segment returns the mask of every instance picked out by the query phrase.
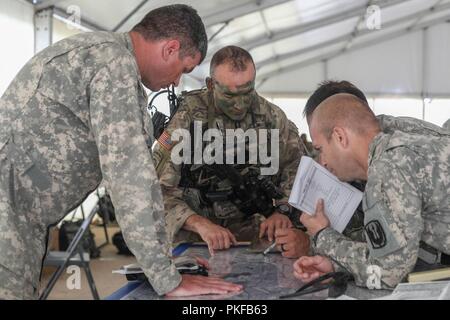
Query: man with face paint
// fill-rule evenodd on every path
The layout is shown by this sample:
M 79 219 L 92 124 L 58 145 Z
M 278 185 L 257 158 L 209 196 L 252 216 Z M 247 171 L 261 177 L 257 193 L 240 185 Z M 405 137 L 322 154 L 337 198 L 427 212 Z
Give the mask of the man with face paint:
M 216 52 L 211 61 L 210 76 L 207 80 L 207 88 L 183 94 L 179 109 L 162 135 L 154 149 L 154 158 L 163 192 L 169 233 L 174 237 L 174 241 L 205 241 L 208 245 L 211 255 L 216 250 L 227 249 L 238 241 L 249 241 L 257 237 L 266 237 L 273 242 L 276 232 L 290 235 L 279 244 L 284 256 L 297 257 L 306 254 L 309 248 L 309 239 L 306 234 L 294 227 L 288 216 L 290 208 L 286 203 L 294 180 L 300 159 L 304 152 L 301 146 L 296 126 L 288 120 L 283 111 L 257 94 L 255 90 L 255 66 L 252 58 L 248 52 L 241 48 L 233 46 L 228 46 Z M 198 181 L 185 181 L 183 170 L 189 167 L 191 172 L 195 166 L 174 163 L 171 157 L 171 152 L 177 141 L 171 139 L 174 130 L 181 128 L 189 130 L 199 121 L 203 124 L 203 129 L 218 128 L 226 136 L 226 129 L 258 130 L 265 129 L 278 129 L 279 147 L 279 169 L 270 178 L 284 193 L 283 198 L 275 200 L 275 210 L 264 217 L 260 214 L 242 215 L 232 211 L 230 216 L 218 218 L 217 209 L 212 206 L 201 208 L 194 206 L 186 197 L 187 186 L 197 189 Z M 302 242 L 304 246 L 293 246 L 292 242 Z M 202 198 L 206 195 L 201 194 L 197 196 Z

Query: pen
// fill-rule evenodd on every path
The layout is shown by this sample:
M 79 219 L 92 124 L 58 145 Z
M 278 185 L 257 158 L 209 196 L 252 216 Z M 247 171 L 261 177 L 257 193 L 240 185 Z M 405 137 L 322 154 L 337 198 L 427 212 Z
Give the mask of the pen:
M 264 250 L 263 254 L 265 255 L 276 246 L 276 242 L 274 241 L 268 248 Z

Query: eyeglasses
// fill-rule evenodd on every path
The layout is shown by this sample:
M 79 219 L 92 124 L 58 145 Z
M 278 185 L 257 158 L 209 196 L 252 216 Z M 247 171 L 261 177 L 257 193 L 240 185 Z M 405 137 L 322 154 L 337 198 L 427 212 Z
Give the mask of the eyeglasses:
M 297 290 L 293 293 L 285 295 L 278 297 L 281 299 L 296 297 L 321 291 L 329 288 L 328 297 L 335 298 L 345 293 L 349 281 L 353 280 L 353 276 L 351 274 L 344 272 L 332 272 L 324 275 L 304 285 Z M 329 279 L 333 280 L 324 284 L 322 282 Z

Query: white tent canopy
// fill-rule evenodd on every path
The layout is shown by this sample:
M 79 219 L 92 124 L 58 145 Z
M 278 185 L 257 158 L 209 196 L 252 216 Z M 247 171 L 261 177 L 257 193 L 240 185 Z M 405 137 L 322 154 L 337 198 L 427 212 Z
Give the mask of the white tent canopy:
M 238 45 L 250 50 L 258 67 L 257 82 L 259 91 L 271 95 L 283 94 L 304 95 L 310 93 L 323 79 L 346 79 L 354 82 L 366 92 L 374 96 L 383 95 L 394 95 L 424 97 L 450 97 L 450 82 L 446 80 L 450 72 L 450 27 L 450 0 L 444 0 L 294 0 L 236 0 L 232 1 L 218 0 L 203 1 L 199 0 L 182 1 L 102 0 L 34 0 L 37 10 L 54 6 L 54 15 L 69 18 L 74 6 L 79 8 L 84 25 L 90 29 L 127 31 L 141 19 L 150 9 L 173 3 L 186 3 L 196 8 L 204 20 L 210 40 L 208 58 L 191 76 L 199 82 L 188 81 L 188 87 L 199 86 L 209 71 L 208 62 L 213 52 L 226 45 Z M 380 29 L 369 30 L 368 22 L 371 5 L 380 8 Z
M 395 103 L 395 107 L 387 108 L 394 115 L 411 115 L 431 121 L 441 125 L 450 115 L 450 83 L 447 79 L 450 73 L 450 0 L 208 0 L 126 0 L 1 0 L 0 22 L 11 26 L 14 19 L 16 27 L 13 32 L 0 34 L 0 39 L 10 50 L 0 53 L 3 75 L 0 81 L 0 95 L 18 70 L 33 54 L 30 43 L 51 43 L 73 34 L 91 30 L 128 31 L 151 9 L 169 4 L 184 3 L 193 6 L 203 18 L 210 41 L 208 55 L 204 62 L 190 74 L 183 77 L 179 90 L 199 88 L 204 85 L 204 79 L 209 73 L 209 61 L 213 53 L 225 45 L 238 45 L 250 50 L 257 66 L 257 91 L 277 103 L 289 114 L 288 105 L 301 105 L 321 81 L 328 79 L 348 80 L 356 84 L 370 97 L 376 110 L 387 110 L 380 105 Z M 393 98 L 410 98 L 402 101 L 409 107 L 402 108 L 399 101 L 387 100 Z M 301 124 L 301 116 L 297 115 L 293 122 Z M 48 25 L 45 19 L 46 15 L 54 18 Z M 400 109 L 409 111 L 397 114 Z M 286 98 L 297 99 L 296 103 Z

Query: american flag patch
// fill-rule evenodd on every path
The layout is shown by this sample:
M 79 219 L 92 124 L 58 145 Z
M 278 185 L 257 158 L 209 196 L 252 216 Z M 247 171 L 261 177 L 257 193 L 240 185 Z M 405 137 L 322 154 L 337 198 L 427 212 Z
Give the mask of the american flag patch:
M 163 132 L 158 139 L 158 141 L 161 145 L 164 148 L 169 151 L 172 149 L 173 145 L 173 143 L 169 134 L 167 131 L 163 131 Z

